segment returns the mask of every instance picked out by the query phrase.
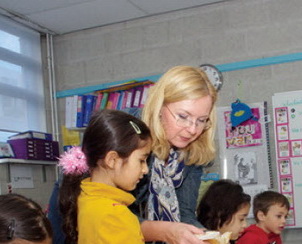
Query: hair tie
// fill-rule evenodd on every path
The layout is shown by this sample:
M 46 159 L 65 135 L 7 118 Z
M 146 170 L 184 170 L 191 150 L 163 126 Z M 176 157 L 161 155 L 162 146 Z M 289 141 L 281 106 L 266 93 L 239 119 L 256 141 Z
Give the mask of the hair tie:
M 129 122 L 137 134 L 141 134 L 141 131 L 139 127 L 135 122 L 131 121 L 129 121 Z
M 61 166 L 64 174 L 79 175 L 88 172 L 89 168 L 86 161 L 86 158 L 80 147 L 72 147 L 59 158 L 59 166 Z
M 15 219 L 12 219 L 10 222 L 9 226 L 8 224 L 7 240 L 12 240 L 14 235 L 15 229 Z

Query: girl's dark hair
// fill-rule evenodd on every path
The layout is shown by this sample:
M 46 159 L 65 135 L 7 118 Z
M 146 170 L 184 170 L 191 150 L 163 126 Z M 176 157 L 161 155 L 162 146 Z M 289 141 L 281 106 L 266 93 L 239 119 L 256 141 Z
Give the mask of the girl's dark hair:
M 16 239 L 21 239 L 33 242 L 42 242 L 48 238 L 52 239 L 52 232 L 51 225 L 45 214 L 40 206 L 36 202 L 21 195 L 17 194 L 7 194 L 5 195 L 0 195 L 0 243 L 9 243 Z
M 120 157 L 126 159 L 130 156 L 132 152 L 144 146 L 151 137 L 150 131 L 146 124 L 139 119 L 122 111 L 105 109 L 105 110 L 98 111 L 93 114 L 85 131 L 82 144 L 82 150 L 86 157 L 90 171 L 97 167 L 97 161 L 104 158 L 109 151 L 116 151 Z M 88 175 L 73 176 L 75 175 L 65 175 L 60 190 L 59 200 L 60 204 L 60 210 L 63 216 L 63 231 L 65 232 L 66 238 L 65 243 L 71 244 L 77 242 L 78 233 L 77 232 L 77 200 L 81 191 L 80 186 L 81 180 Z
M 260 222 L 257 215 L 259 211 L 262 211 L 265 215 L 268 213 L 269 209 L 272 205 L 280 205 L 281 207 L 285 207 L 288 211 L 290 208 L 290 204 L 287 198 L 282 194 L 278 192 L 272 191 L 265 191 L 263 192 L 258 194 L 254 197 L 253 204 L 253 212 L 256 222 Z
M 245 205 L 250 204 L 251 197 L 247 194 L 245 194 L 242 187 L 238 184 L 230 180 L 220 180 L 211 184 L 199 203 L 197 210 L 197 218 L 200 223 L 205 227 L 210 230 L 217 230 L 223 226 L 224 224 L 228 224 L 232 219 L 232 217 L 239 209 Z

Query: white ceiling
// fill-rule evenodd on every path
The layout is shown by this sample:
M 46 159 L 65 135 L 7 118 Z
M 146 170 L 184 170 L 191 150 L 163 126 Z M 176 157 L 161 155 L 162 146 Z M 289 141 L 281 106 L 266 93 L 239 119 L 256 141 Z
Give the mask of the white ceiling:
M 63 34 L 76 31 L 120 22 L 168 12 L 218 2 L 227 1 L 225 0 L 0 0 L 0 13 L 1 13 L 33 27 L 41 31 L 48 32 L 55 34 Z

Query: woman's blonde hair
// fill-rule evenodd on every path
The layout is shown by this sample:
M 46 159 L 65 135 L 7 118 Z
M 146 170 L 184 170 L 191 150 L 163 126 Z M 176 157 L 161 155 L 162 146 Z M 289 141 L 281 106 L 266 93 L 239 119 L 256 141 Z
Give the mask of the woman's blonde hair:
M 150 90 L 148 97 L 143 110 L 142 117 L 143 121 L 149 126 L 153 140 L 152 145 L 152 151 L 159 159 L 164 160 L 168 157 L 170 146 L 168 141 L 160 119 L 160 115 L 161 109 L 165 104 L 177 102 L 184 100 L 191 100 L 201 98 L 209 95 L 212 99 L 213 105 L 210 116 L 211 127 L 203 132 L 196 141 L 192 142 L 185 148 L 183 150 L 187 165 L 191 165 L 193 164 L 200 165 L 205 164 L 214 159 L 215 155 L 214 137 L 216 122 L 216 116 L 215 105 L 217 98 L 217 93 L 214 87 L 208 79 L 207 76 L 200 68 L 188 66 L 176 66 L 167 71 Z

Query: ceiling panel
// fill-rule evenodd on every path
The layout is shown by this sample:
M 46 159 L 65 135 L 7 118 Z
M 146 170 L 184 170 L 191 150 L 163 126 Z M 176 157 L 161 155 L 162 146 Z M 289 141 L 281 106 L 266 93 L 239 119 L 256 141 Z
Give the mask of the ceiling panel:
M 193 7 L 211 3 L 226 1 L 231 0 L 20 0 L 0 0 L 0 13 L 1 13 L 17 20 L 28 24 L 32 27 L 43 27 L 57 34 L 62 34 L 89 28 L 106 25 L 142 17 Z
M 100 26 L 127 20 L 144 16 L 146 14 L 128 2 L 123 0 L 102 0 L 102 4 L 99 4 L 99 1 L 86 2 L 82 4 L 73 5 L 71 6 L 28 15 L 28 17 L 43 26 L 47 26 L 49 29 L 54 30 L 59 33 L 71 32 L 73 31 Z
M 12 10 L 16 12 L 21 13 L 25 15 L 35 13 L 67 7 L 71 7 L 78 4 L 89 2 L 95 2 L 95 0 L 21 0 L 23 1 L 17 0 L 1 0 L 0 2 L 0 6 L 4 8 Z
M 128 0 L 138 6 L 149 14 L 155 14 L 184 9 L 208 4 L 210 3 L 221 2 L 221 0 L 163 0 Z

